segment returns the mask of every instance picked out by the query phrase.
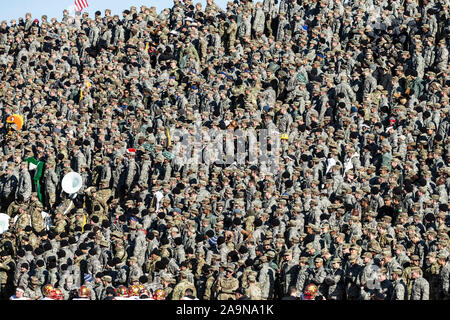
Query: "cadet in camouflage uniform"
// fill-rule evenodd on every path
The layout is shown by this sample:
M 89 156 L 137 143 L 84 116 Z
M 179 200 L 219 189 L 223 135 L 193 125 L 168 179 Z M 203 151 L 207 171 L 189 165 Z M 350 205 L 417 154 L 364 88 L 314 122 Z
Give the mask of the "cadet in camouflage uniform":
M 2 205 L 3 211 L 6 211 L 6 209 L 13 200 L 14 202 L 14 198 L 18 182 L 18 177 L 14 174 L 13 174 L 15 166 L 11 163 L 10 163 L 6 169 L 5 174 L 4 176 L 3 174 L 3 179 L 1 187 Z
M 325 280 L 327 274 L 323 266 L 323 259 L 319 257 L 318 257 L 314 259 L 314 264 L 315 264 L 314 268 L 310 268 L 309 274 L 307 279 L 306 280 L 307 284 L 313 283 L 317 286 L 319 291 L 323 296 L 327 296 L 327 286 Z
M 14 277 L 14 273 L 16 266 L 12 256 L 10 252 L 4 250 L 0 252 L 0 294 L 3 299 L 8 299 L 12 294 L 14 290 L 13 285 Z
M 273 290 L 274 290 L 275 278 L 276 271 L 269 265 L 268 261 L 267 256 L 261 256 L 259 259 L 258 277 L 257 280 L 261 284 L 262 290 L 262 300 L 272 299 L 274 293 Z
M 196 296 L 196 289 L 193 283 L 189 282 L 187 279 L 188 275 L 185 271 L 181 271 L 179 275 L 179 280 L 176 286 L 174 287 L 172 295 L 172 300 L 179 300 L 184 297 L 184 294 L 187 289 L 191 289 L 193 291 L 193 295 Z
M 342 300 L 345 294 L 344 287 L 344 272 L 341 267 L 341 260 L 338 258 L 334 258 L 332 261 L 332 268 L 331 272 L 326 275 L 324 282 L 327 286 L 327 291 L 326 298 L 329 300 Z
M 436 253 L 434 252 L 430 252 L 427 256 L 427 262 L 428 267 L 424 270 L 423 277 L 428 281 L 430 289 L 430 300 L 434 300 L 438 299 L 439 295 L 439 280 L 440 268 L 441 268 L 436 258 Z
M 418 267 L 414 267 L 412 268 L 411 269 L 411 276 L 413 280 L 413 282 L 411 292 L 411 300 L 429 300 L 429 285 L 428 281 L 423 278 L 421 274 L 422 272 L 420 268 Z
M 280 268 L 280 272 L 279 276 L 281 280 L 281 296 L 285 296 L 288 292 L 289 287 L 295 284 L 294 282 L 297 276 L 294 271 L 297 271 L 297 267 L 296 269 L 297 264 L 292 258 L 292 252 L 291 250 L 287 250 L 283 255 L 283 261 Z
M 261 293 L 262 293 L 260 285 L 256 280 L 256 276 L 252 274 L 250 275 L 249 275 L 247 279 L 248 285 L 246 289 L 245 290 L 246 294 L 250 299 L 251 300 L 261 300 Z
M 230 266 L 225 268 L 225 275 L 224 277 L 219 279 L 215 286 L 215 291 L 217 295 L 217 300 L 227 300 L 232 299 L 234 301 L 235 297 L 233 293 L 239 286 L 239 282 L 234 276 L 234 268 Z
M 31 195 L 32 189 L 32 181 L 31 176 L 28 170 L 28 166 L 27 162 L 23 161 L 20 165 L 20 172 L 18 178 L 17 187 L 15 195 L 15 198 L 18 199 L 22 200 L 26 202 L 28 201 Z
M 43 209 L 44 209 L 42 204 L 38 199 L 37 195 L 32 193 L 30 203 L 28 209 L 30 211 L 31 219 L 31 225 L 34 231 L 39 234 L 40 233 L 46 228 L 46 222 L 43 217 L 42 214 Z
M 403 270 L 400 268 L 394 270 L 392 274 L 393 286 L 393 290 L 391 298 L 391 300 L 407 300 L 407 289 L 405 284 L 402 278 Z
M 413 267 L 417 267 L 419 264 L 419 257 L 416 255 L 412 255 L 411 258 L 411 265 L 405 268 L 403 274 L 403 280 L 404 280 L 407 287 L 408 297 L 409 300 L 411 296 L 411 295 L 413 280 L 411 271 Z
M 42 298 L 43 296 L 41 288 L 41 286 L 39 283 L 37 278 L 35 277 L 31 277 L 30 280 L 29 284 L 25 290 L 24 296 L 29 298 L 32 300 L 38 300 Z
M 437 257 L 437 262 L 440 266 L 439 281 L 439 299 L 444 300 L 448 300 L 450 296 L 450 283 L 449 285 L 450 277 L 450 265 L 448 261 L 448 257 L 444 254 L 440 253 Z
M 255 6 L 256 7 L 253 19 L 252 31 L 254 36 L 260 33 L 264 33 L 265 21 L 265 14 L 263 8 L 263 4 L 257 2 Z
M 55 168 L 56 164 L 53 160 L 49 159 L 50 160 L 46 162 L 46 169 L 44 175 L 44 184 L 45 188 L 44 190 L 45 202 L 48 208 L 53 208 L 56 202 L 56 196 L 58 181 L 59 183 L 58 177 L 55 171 Z

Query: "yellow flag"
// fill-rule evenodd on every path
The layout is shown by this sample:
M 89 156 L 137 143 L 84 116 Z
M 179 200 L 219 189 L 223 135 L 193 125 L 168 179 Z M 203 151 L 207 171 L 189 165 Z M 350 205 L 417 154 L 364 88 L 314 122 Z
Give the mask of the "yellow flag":
M 87 80 L 85 80 L 83 85 L 80 90 L 80 97 L 79 101 L 81 101 L 83 97 L 83 89 L 85 88 L 89 88 L 93 85 Z
M 171 140 L 170 135 L 169 128 L 166 128 L 166 133 L 168 144 L 168 146 L 171 146 Z
M 84 232 L 84 227 L 86 224 L 87 223 L 86 216 L 87 215 L 83 214 L 83 219 L 82 232 Z
M 149 42 L 146 43 L 145 51 L 148 52 L 149 46 Z

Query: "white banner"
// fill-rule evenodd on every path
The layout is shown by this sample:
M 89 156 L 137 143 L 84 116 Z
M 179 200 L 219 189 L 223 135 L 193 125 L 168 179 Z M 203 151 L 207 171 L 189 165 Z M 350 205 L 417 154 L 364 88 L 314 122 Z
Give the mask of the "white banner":
M 0 234 L 2 234 L 8 230 L 9 228 L 9 222 L 10 218 L 7 214 L 3 213 L 0 213 Z

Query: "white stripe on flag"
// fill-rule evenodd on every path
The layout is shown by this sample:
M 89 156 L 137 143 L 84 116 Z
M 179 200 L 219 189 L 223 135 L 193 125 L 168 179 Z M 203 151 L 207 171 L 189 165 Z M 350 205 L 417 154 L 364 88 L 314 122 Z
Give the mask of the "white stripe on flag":
M 82 11 L 83 9 L 88 7 L 88 5 L 87 0 L 75 0 L 75 7 L 76 11 Z

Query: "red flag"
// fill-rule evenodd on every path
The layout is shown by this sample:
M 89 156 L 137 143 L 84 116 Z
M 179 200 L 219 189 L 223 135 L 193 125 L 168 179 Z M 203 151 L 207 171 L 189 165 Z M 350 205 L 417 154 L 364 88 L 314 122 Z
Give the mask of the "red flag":
M 88 5 L 87 0 L 75 0 L 75 10 L 81 12 L 83 9 L 88 7 Z

